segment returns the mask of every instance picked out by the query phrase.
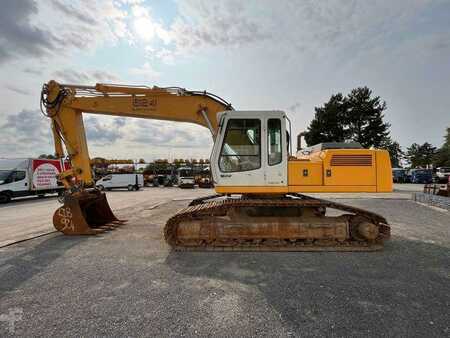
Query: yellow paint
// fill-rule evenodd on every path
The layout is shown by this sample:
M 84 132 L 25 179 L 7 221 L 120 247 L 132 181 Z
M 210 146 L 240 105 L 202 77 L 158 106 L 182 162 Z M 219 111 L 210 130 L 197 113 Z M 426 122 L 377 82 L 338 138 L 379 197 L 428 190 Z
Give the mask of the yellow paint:
M 323 185 L 322 162 L 318 162 L 290 160 L 288 163 L 288 178 L 289 186 L 298 186 Z
M 217 132 L 218 126 L 217 113 L 229 109 L 226 105 L 206 95 L 191 95 L 187 93 L 176 93 L 160 88 L 145 88 L 101 85 L 97 84 L 94 89 L 90 86 L 91 96 L 84 96 L 77 93 L 87 89 L 86 87 L 68 86 L 64 88 L 66 95 L 62 102 L 51 107 L 46 111 L 52 118 L 56 153 L 62 155 L 62 140 L 71 159 L 72 169 L 71 173 L 76 173 L 76 178 L 86 186 L 93 185 L 88 150 L 82 116 L 82 112 L 119 116 L 189 122 L 209 127 L 202 113 L 203 111 L 207 116 L 213 132 Z M 310 154 L 298 154 L 296 158 L 288 160 L 288 184 L 284 186 L 216 186 L 216 193 L 230 194 L 234 193 L 275 194 L 294 192 L 392 192 L 392 174 L 388 151 L 381 150 L 355 149 L 335 149 L 315 152 Z M 48 99 L 53 102 L 62 92 L 62 86 L 51 80 L 48 85 Z
M 215 192 L 222 194 L 283 194 L 288 192 L 288 186 L 215 186 Z
M 375 151 L 366 149 L 337 149 L 335 150 L 329 150 L 323 151 L 324 155 L 323 164 L 324 169 L 323 173 L 324 177 L 324 185 L 329 186 L 356 186 L 361 185 L 372 186 L 376 186 L 376 174 Z M 358 166 L 354 165 L 348 166 L 333 166 L 331 163 L 333 156 L 354 156 L 357 155 L 370 156 L 372 164 L 371 166 Z M 327 169 L 331 174 L 331 176 L 327 176 Z
M 319 193 L 322 192 L 333 193 L 337 193 L 350 192 L 348 193 L 357 192 L 377 192 L 376 186 L 348 186 L 341 185 L 337 186 L 289 186 L 289 192 L 292 193 L 296 192 L 297 193 L 311 193 L 315 192 Z
M 222 194 L 274 194 L 297 193 L 317 193 L 324 192 L 328 193 L 359 192 L 378 192 L 376 186 L 325 186 L 319 185 L 321 186 L 291 186 L 285 187 L 281 186 L 277 187 L 253 186 L 216 186 L 215 189 L 216 192 Z
M 391 192 L 393 189 L 393 184 L 392 171 L 389 153 L 384 150 L 379 150 L 376 152 L 377 170 L 377 192 Z
M 386 150 L 358 149 L 331 149 L 317 152 L 307 155 L 301 155 L 296 159 L 288 161 L 288 172 L 289 192 L 392 192 L 392 173 L 389 154 Z M 308 168 L 308 176 L 310 172 L 313 177 L 303 177 L 303 170 Z M 332 161 L 334 155 L 337 155 L 338 165 Z
M 111 86 L 98 84 L 94 87 L 88 88 L 93 94 L 85 96 L 76 93 L 87 89 L 82 86 L 65 86 L 66 96 L 61 104 L 47 110 L 56 127 L 54 136 L 56 153 L 61 155 L 61 139 L 63 139 L 67 152 L 70 157 L 72 166 L 75 171 L 80 173 L 76 178 L 87 186 L 94 185 L 90 167 L 90 162 L 82 116 L 82 112 L 119 116 L 189 122 L 208 127 L 202 112 L 206 113 L 214 133 L 218 128 L 217 113 L 229 109 L 226 105 L 207 96 L 176 93 L 160 88 L 144 88 L 120 86 Z M 58 96 L 63 88 L 55 81 L 49 81 L 48 86 L 48 101 L 54 101 Z M 56 133 L 56 128 L 61 134 Z

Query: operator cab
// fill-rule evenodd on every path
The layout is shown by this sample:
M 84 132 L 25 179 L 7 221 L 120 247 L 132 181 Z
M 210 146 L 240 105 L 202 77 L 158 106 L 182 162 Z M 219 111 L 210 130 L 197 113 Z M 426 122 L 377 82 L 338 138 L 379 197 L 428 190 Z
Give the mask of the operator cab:
M 230 192 L 236 187 L 244 186 L 256 192 L 268 191 L 267 187 L 287 187 L 288 136 L 286 129 L 286 114 L 281 111 L 227 111 L 219 114 L 220 126 L 218 132 L 211 159 L 211 165 L 214 182 L 216 186 L 216 191 L 225 193 Z

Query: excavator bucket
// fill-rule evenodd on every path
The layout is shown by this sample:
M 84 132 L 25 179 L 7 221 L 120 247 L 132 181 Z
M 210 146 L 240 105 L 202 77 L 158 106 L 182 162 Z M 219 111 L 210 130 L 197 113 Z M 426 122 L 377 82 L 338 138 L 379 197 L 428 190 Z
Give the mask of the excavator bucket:
M 85 191 L 79 192 L 66 196 L 64 205 L 56 210 L 53 217 L 53 223 L 56 229 L 66 235 L 94 235 L 114 228 L 126 222 L 126 221 L 117 219 L 113 213 L 107 201 L 105 193 L 94 190 L 95 191 Z

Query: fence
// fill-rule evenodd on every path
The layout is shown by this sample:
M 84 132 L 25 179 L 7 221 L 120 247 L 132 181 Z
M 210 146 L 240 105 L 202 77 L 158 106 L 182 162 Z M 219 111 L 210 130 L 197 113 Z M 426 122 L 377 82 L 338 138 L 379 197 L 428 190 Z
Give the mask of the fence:
M 447 197 L 418 192 L 413 194 L 413 200 L 417 202 L 423 203 L 445 209 L 450 211 L 450 197 Z

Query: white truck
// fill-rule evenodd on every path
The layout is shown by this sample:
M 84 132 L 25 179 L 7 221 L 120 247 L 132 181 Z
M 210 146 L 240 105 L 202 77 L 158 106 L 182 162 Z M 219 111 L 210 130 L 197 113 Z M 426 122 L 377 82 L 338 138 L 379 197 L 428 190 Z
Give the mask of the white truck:
M 64 190 L 64 186 L 57 180 L 57 176 L 59 175 L 64 164 L 59 160 L 44 159 L 23 158 L 19 159 L 0 159 L 0 203 L 8 203 L 12 198 L 36 195 L 42 198 L 45 194 L 56 193 L 61 194 Z
M 177 169 L 177 184 L 179 188 L 191 188 L 191 189 L 195 187 L 195 179 L 194 177 L 192 168 L 188 167 L 181 167 Z
M 110 190 L 116 188 L 127 188 L 129 191 L 138 190 L 144 185 L 144 179 L 142 174 L 111 174 L 99 179 L 96 183 L 96 187 L 102 190 Z

